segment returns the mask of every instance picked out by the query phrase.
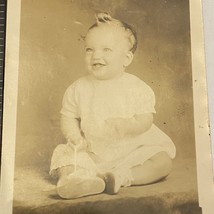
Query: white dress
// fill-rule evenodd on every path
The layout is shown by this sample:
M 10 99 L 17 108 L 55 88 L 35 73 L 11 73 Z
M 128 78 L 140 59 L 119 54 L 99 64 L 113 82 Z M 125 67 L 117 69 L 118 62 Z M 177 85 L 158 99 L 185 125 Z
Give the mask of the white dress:
M 176 150 L 174 145 L 170 138 L 156 126 L 153 124 L 148 131 L 134 137 L 127 137 L 123 139 L 119 139 L 105 121 L 110 118 L 131 118 L 135 115 L 147 113 L 155 113 L 154 104 L 155 106 L 155 97 L 151 88 L 144 82 L 135 76 L 125 72 L 120 77 L 109 80 L 98 80 L 90 76 L 83 77 L 74 82 L 66 91 L 63 100 L 63 106 L 61 110 L 61 114 L 67 117 L 80 118 L 81 122 L 81 129 L 84 134 L 85 138 L 89 145 L 87 152 L 79 154 L 77 162 L 81 167 L 89 169 L 108 170 L 117 167 L 121 167 L 130 168 L 136 165 L 142 164 L 154 155 L 162 151 L 166 151 L 171 158 L 175 157 Z M 56 148 L 52 157 L 51 167 L 51 171 L 59 167 L 69 165 L 74 163 L 73 156 L 73 151 L 68 144 L 61 144 Z

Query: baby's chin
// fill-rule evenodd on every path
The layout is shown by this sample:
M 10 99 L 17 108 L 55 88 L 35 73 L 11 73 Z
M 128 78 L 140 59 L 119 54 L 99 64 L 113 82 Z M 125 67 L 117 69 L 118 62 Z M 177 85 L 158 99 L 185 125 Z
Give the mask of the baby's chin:
M 93 77 L 98 80 L 106 80 L 114 78 L 113 77 L 107 74 L 105 73 L 107 72 L 99 71 L 89 71 L 89 74 Z
M 90 75 L 94 78 L 98 80 L 108 80 L 116 78 L 119 76 L 121 76 L 122 73 L 124 73 L 124 71 L 113 73 L 109 73 L 104 70 L 95 70 L 97 71 L 93 70 L 90 70 L 88 71 Z

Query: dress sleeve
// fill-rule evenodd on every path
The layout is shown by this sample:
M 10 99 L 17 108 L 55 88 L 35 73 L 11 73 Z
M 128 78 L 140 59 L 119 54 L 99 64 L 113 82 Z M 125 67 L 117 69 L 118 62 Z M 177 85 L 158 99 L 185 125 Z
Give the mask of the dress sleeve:
M 62 108 L 60 112 L 62 115 L 71 118 L 79 118 L 79 116 L 78 103 L 77 105 L 78 99 L 76 89 L 76 85 L 75 83 L 68 87 L 68 88 L 65 93 L 63 99 L 62 104 Z
M 68 139 L 72 142 L 74 142 L 82 138 L 80 129 L 79 114 L 78 102 L 78 97 L 77 92 L 76 85 L 74 82 L 66 91 L 63 98 L 61 113 L 61 130 L 64 136 L 68 141 Z
M 135 93 L 136 94 L 135 99 L 134 106 L 135 110 L 135 114 L 153 113 L 156 113 L 155 108 L 155 96 L 153 90 L 147 85 L 143 82 L 143 83 L 137 86 Z

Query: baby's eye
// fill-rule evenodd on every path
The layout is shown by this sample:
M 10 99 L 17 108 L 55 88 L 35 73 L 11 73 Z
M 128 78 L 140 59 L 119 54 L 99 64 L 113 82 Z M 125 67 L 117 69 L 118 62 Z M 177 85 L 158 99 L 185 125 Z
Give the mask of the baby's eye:
M 91 48 L 87 48 L 84 50 L 88 53 L 94 52 L 93 51 L 93 49 Z
M 104 48 L 104 52 L 111 52 L 113 50 L 110 48 Z

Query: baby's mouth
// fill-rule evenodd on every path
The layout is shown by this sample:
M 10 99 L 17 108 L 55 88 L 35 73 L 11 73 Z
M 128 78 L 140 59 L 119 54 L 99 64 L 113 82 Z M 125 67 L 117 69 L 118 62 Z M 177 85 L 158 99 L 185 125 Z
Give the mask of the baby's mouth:
M 100 68 L 107 65 L 104 64 L 102 63 L 93 63 L 92 66 L 94 68 Z

